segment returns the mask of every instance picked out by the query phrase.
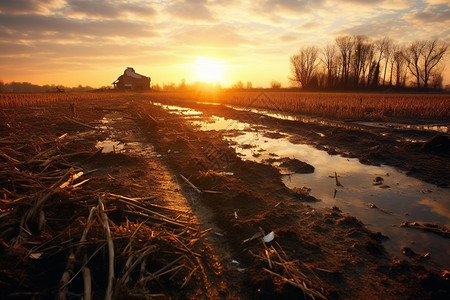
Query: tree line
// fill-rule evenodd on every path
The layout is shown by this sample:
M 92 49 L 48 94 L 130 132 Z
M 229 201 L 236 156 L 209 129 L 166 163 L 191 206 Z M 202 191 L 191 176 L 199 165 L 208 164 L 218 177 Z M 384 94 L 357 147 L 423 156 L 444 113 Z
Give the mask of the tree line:
M 442 75 L 443 65 L 448 48 L 447 44 L 439 40 L 416 40 L 405 46 L 401 46 L 393 40 L 387 37 L 375 40 L 359 35 L 353 36 L 348 35 L 336 37 L 333 43 L 328 44 L 321 48 L 314 46 L 307 46 L 300 48 L 298 52 L 290 57 L 291 75 L 290 80 L 295 84 L 305 89 L 338 89 L 342 88 L 375 89 L 388 86 L 400 88 L 411 87 L 422 89 L 434 88 L 441 89 L 443 79 Z
M 16 82 L 14 81 L 9 83 L 5 83 L 0 80 L 0 93 L 34 93 L 57 92 L 78 92 L 91 91 L 95 89 L 93 87 L 87 86 L 78 85 L 77 87 L 67 87 L 59 85 L 38 85 L 27 82 Z

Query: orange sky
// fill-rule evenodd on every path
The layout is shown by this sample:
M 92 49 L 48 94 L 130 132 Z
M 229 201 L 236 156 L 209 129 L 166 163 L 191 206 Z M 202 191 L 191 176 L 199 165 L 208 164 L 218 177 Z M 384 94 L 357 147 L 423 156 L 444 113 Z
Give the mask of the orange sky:
M 252 82 L 254 86 L 268 86 L 272 80 L 277 80 L 287 87 L 290 75 L 289 57 L 303 46 L 313 45 L 321 47 L 333 41 L 336 36 L 345 34 L 356 35 L 365 35 L 373 39 L 388 36 L 400 44 L 408 44 L 411 40 L 437 38 L 450 43 L 450 12 L 448 0 L 339 0 L 265 0 L 261 1 L 215 0 L 137 1 L 129 0 L 0 0 L 0 81 L 23 81 L 39 84 L 60 84 L 68 86 L 87 85 L 97 87 L 110 85 L 128 67 L 134 67 L 137 72 L 151 77 L 154 83 L 178 83 L 184 78 L 189 83 L 206 77 L 209 71 L 213 81 L 220 79 L 222 86 L 227 86 L 239 80 Z M 450 84 L 450 67 L 448 58 L 444 64 L 444 84 Z M 199 68 L 199 61 L 209 62 L 212 66 Z

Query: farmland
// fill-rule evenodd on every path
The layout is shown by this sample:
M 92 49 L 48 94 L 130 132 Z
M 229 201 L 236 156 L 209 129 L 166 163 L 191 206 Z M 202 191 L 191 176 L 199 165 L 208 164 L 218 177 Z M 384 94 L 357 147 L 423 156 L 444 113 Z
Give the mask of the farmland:
M 176 100 L 189 102 L 196 101 L 213 102 L 244 107 L 278 110 L 279 113 L 303 114 L 329 118 L 367 120 L 379 120 L 402 119 L 408 121 L 447 121 L 450 116 L 450 97 L 446 94 L 379 94 L 337 93 L 308 93 L 288 92 L 254 92 L 250 91 L 242 92 L 232 90 L 206 93 L 200 92 L 175 92 L 153 93 L 152 98 L 156 100 Z M 113 95 L 106 93 L 48 93 L 46 94 L 0 94 L 0 107 L 6 108 L 10 107 L 25 106 L 56 102 L 71 102 L 84 101 L 88 99 L 104 99 Z M 254 101 L 263 93 L 265 97 L 264 101 Z
M 86 101 L 86 100 L 111 98 L 111 94 L 101 93 L 56 93 L 34 94 L 5 93 L 0 94 L 0 108 L 14 108 L 27 106 L 31 106 L 43 104 L 49 104 L 57 102 L 75 103 L 79 101 Z
M 214 102 L 245 107 L 251 107 L 276 110 L 280 113 L 289 113 L 311 115 L 329 118 L 349 119 L 382 120 L 399 119 L 410 120 L 447 121 L 450 115 L 450 99 L 449 95 L 405 94 L 385 94 L 331 93 L 308 93 L 286 92 L 264 92 L 264 101 L 255 101 L 262 92 L 246 92 L 226 91 L 224 92 L 204 94 L 200 93 L 172 93 L 161 95 L 155 95 L 156 99 L 177 99 L 185 101 L 200 100 L 198 101 Z
M 444 95 L 331 94 L 223 91 L 209 94 L 192 92 L 133 94 L 112 93 L 0 95 L 0 178 L 2 185 L 0 192 L 1 264 L 0 286 L 8 298 L 33 296 L 38 299 L 54 298 L 93 297 L 158 298 L 359 298 L 363 297 L 392 299 L 448 297 L 448 260 L 439 252 L 448 250 L 448 191 L 450 163 L 447 132 L 366 126 L 357 122 L 376 121 L 448 125 L 450 99 Z M 372 193 L 392 196 L 409 179 L 422 188 L 420 202 L 429 199 L 433 226 L 427 226 L 413 199 L 399 207 L 387 207 L 389 201 L 373 202 L 369 213 L 366 201 L 362 210 L 379 220 L 396 223 L 395 230 L 388 234 L 350 214 L 358 206 L 356 194 L 350 193 L 361 185 Z M 324 164 L 325 183 L 333 192 L 331 205 L 317 206 L 322 200 L 306 186 L 292 187 L 287 179 L 321 172 L 319 164 Z M 369 174 L 369 183 L 356 183 L 342 160 L 365 171 L 383 164 L 394 168 L 377 176 Z M 417 236 L 424 242 L 413 244 L 397 239 L 396 232 L 411 239 Z M 273 114 L 310 116 L 315 121 L 278 117 Z M 279 145 L 286 145 L 295 151 L 287 156 Z M 431 247 L 425 252 L 419 244 Z

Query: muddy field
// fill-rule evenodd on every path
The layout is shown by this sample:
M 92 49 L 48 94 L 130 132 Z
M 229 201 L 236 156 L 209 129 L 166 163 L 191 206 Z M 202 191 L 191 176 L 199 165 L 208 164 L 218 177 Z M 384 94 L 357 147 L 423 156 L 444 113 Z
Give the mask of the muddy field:
M 234 141 L 247 132 L 237 122 L 249 124 L 250 128 L 271 128 L 257 132 L 274 139 L 288 138 L 293 144 L 304 144 L 371 165 L 383 164 L 391 166 L 408 175 L 439 187 L 448 195 L 450 165 L 448 133 L 371 127 L 338 123 L 343 125 L 286 120 L 230 107 L 173 101 L 160 104 L 150 95 L 117 95 L 107 99 L 93 99 L 1 110 L 0 133 L 1 229 L 0 285 L 3 297 L 12 299 L 85 298 L 163 299 L 167 298 L 242 299 L 340 299 L 344 298 L 389 299 L 447 299 L 450 294 L 449 260 L 435 260 L 431 254 L 406 246 L 398 249 L 399 256 L 387 251 L 384 245 L 390 236 L 369 230 L 366 225 L 337 206 L 317 208 L 312 204 L 320 200 L 310 194 L 307 187 L 298 189 L 286 187 L 283 174 L 315 173 L 315 166 L 302 160 L 267 154 L 272 159 L 263 161 L 246 159 Z M 448 230 L 435 224 L 407 223 L 402 230 L 420 231 L 427 235 L 441 235 L 443 248 L 448 248 Z M 233 120 L 227 130 L 205 130 L 201 124 L 207 124 L 213 117 Z M 330 170 L 330 185 L 338 193 L 349 184 L 339 174 L 344 170 Z M 246 147 L 254 158 L 260 155 L 250 140 Z M 373 177 L 374 185 L 386 180 Z M 182 110 L 164 105 L 179 105 Z

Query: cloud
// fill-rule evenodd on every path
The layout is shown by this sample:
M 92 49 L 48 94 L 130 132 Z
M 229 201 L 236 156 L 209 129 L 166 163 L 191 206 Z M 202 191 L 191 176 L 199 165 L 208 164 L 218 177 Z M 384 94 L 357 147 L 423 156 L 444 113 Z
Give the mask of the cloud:
M 321 24 L 319 22 L 313 21 L 307 21 L 296 27 L 297 30 L 301 30 L 301 31 L 305 30 L 310 31 L 320 27 Z
M 368 6 L 378 5 L 386 1 L 384 0 L 346 0 L 342 1 L 339 2 L 342 2 L 354 4 Z
M 297 36 L 288 34 L 285 34 L 281 36 L 280 35 L 279 40 L 284 43 L 288 43 L 297 42 L 299 40 Z
M 152 16 L 156 14 L 156 10 L 152 7 L 148 5 L 140 3 L 124 3 L 116 1 L 115 2 L 104 0 L 98 0 L 94 1 L 86 0 L 71 0 L 67 1 L 67 5 L 65 8 L 66 13 L 70 15 L 78 15 L 86 17 L 97 17 L 110 19 L 117 18 L 124 15 L 128 13 L 141 16 Z
M 450 23 L 450 9 L 448 5 L 437 5 L 429 6 L 426 10 L 422 11 L 418 11 L 406 17 L 409 21 L 416 22 L 423 24 L 432 24 L 436 23 L 441 24 Z
M 130 38 L 143 37 L 152 37 L 156 35 L 151 25 L 147 24 L 143 25 L 138 23 L 134 23 L 129 21 L 113 20 L 97 20 L 85 21 L 66 18 L 58 16 L 26 15 L 8 15 L 0 14 L 0 29 L 10 33 L 18 39 L 23 38 L 35 39 L 44 36 L 50 37 L 54 35 L 62 38 L 90 36 L 105 37 L 126 37 Z
M 415 32 L 409 30 L 409 24 L 403 20 L 400 19 L 396 20 L 388 19 L 386 20 L 373 20 L 347 27 L 348 28 L 339 29 L 332 33 L 334 36 L 350 34 L 348 35 L 363 35 L 375 39 L 384 37 L 388 36 L 394 39 L 411 38 L 407 36 Z
M 237 5 L 241 4 L 242 0 L 213 0 L 209 2 L 212 3 L 210 4 L 221 6 L 229 6 L 233 5 L 234 6 L 239 6 Z
M 232 26 L 222 25 L 215 25 L 211 26 L 202 26 L 176 34 L 171 38 L 179 45 L 189 46 L 196 47 L 216 47 L 218 48 L 237 47 L 243 44 L 249 43 L 249 40 L 242 35 L 237 32 L 238 28 Z
M 0 0 L 0 13 L 7 14 L 24 14 L 41 13 L 45 13 L 54 8 L 58 7 L 62 4 L 61 0 Z
M 205 0 L 178 0 L 171 4 L 167 9 L 170 15 L 178 18 L 183 20 L 196 21 L 213 21 L 214 19 L 213 15 L 208 7 L 208 2 Z
M 264 0 L 261 6 L 265 12 L 276 12 L 274 13 L 284 12 L 302 14 L 308 13 L 316 9 L 323 7 L 325 3 L 325 0 Z M 260 2 L 255 2 L 258 3 Z
M 372 9 L 392 9 L 396 10 L 405 9 L 411 7 L 411 1 L 405 0 L 337 0 L 339 1 L 333 0 L 335 1 L 330 1 L 330 3 L 338 4 L 342 4 L 362 6 L 368 7 Z
M 0 42 L 0 57 L 3 56 L 20 56 L 28 54 L 32 51 L 32 47 L 28 45 L 22 43 Z
M 79 72 L 82 79 L 87 83 L 91 80 L 98 81 L 96 71 L 114 68 L 121 70 L 125 66 L 148 66 L 149 74 L 155 74 L 152 68 L 158 68 L 158 75 L 182 74 L 182 65 L 198 56 L 218 57 L 236 65 L 247 65 L 249 70 L 261 68 L 261 62 L 267 65 L 277 62 L 279 66 L 274 67 L 281 75 L 283 68 L 289 70 L 289 58 L 299 46 L 308 45 L 320 46 L 333 41 L 338 34 L 365 35 L 373 39 L 388 36 L 400 43 L 407 43 L 413 40 L 437 37 L 448 40 L 450 16 L 448 0 L 263 0 L 259 1 L 245 0 L 170 0 L 164 1 L 126 0 L 0 0 L 0 75 L 7 79 L 21 80 L 20 74 L 26 78 L 32 72 L 38 80 L 52 82 L 56 77 L 39 77 L 42 68 L 49 74 L 53 69 L 70 77 Z M 84 71 L 93 73 L 92 78 L 85 78 Z M 254 73 L 255 78 L 263 75 Z
M 166 47 L 158 45 L 159 46 L 151 46 L 143 44 L 140 45 L 130 42 L 122 44 L 118 44 L 109 42 L 99 43 L 79 43 L 73 44 L 61 43 L 57 43 L 49 41 L 43 42 L 35 42 L 28 44 L 0 42 L 0 57 L 9 56 L 42 56 L 49 60 L 60 58 L 82 58 L 115 57 L 128 56 L 126 57 L 138 56 L 149 53 L 153 54 L 158 53 L 163 54 L 170 50 Z
M 448 0 L 425 0 L 424 2 L 432 5 L 443 4 L 447 4 L 448 7 Z

